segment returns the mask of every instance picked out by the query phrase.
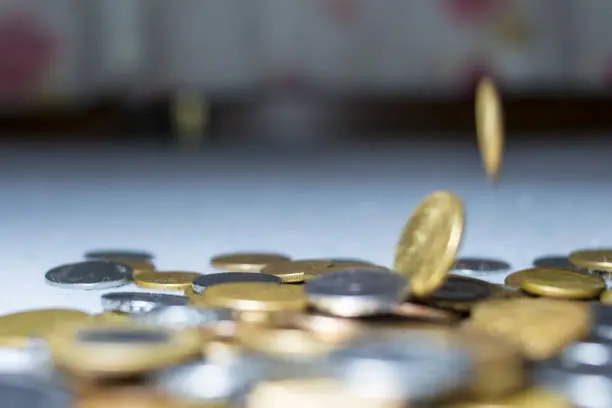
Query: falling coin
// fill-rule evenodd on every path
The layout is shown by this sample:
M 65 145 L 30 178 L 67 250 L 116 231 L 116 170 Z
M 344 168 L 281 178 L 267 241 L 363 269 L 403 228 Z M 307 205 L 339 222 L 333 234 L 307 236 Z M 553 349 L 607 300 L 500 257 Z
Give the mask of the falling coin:
M 484 167 L 488 177 L 496 180 L 499 176 L 503 157 L 504 145 L 504 135 L 503 112 L 499 94 L 493 82 L 488 78 L 484 78 L 478 85 L 476 92 L 476 124 L 478 143 Z

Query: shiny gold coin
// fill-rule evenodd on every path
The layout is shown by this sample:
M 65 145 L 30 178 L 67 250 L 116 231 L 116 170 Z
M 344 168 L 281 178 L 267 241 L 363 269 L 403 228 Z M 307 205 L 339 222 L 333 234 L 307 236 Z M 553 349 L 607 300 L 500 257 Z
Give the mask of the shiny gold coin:
M 22 346 L 26 344 L 31 340 L 37 338 L 45 338 L 58 327 L 70 323 L 87 321 L 91 319 L 90 315 L 82 311 L 69 309 L 40 309 L 16 313 L 0 316 L 0 345 L 9 346 Z
M 237 331 L 236 335 L 237 339 L 245 348 L 269 355 L 280 357 L 304 357 L 325 355 L 337 347 L 334 344 L 323 340 L 314 336 L 309 332 L 295 328 L 288 327 L 266 328 L 243 325 Z
M 212 307 L 225 307 L 237 310 L 243 312 L 277 312 L 284 311 L 301 310 L 305 308 L 307 303 L 307 299 L 304 291 L 301 286 L 289 285 L 281 285 L 270 283 L 249 282 L 219 284 L 208 288 L 202 296 L 204 303 Z
M 520 288 L 526 292 L 536 295 L 566 299 L 589 299 L 596 298 L 605 290 L 606 286 L 605 281 L 600 277 L 564 269 L 533 269 L 524 273 L 520 281 Z
M 533 269 L 539 270 L 544 268 L 528 268 L 530 269 L 520 270 L 512 273 L 506 276 L 504 283 L 508 288 L 516 290 L 520 290 L 521 284 L 523 277 L 529 274 Z
M 282 261 L 270 263 L 261 269 L 261 273 L 273 275 L 278 277 L 285 283 L 299 283 L 305 281 L 305 274 L 316 274 L 325 269 L 325 266 L 315 264 L 309 261 L 304 262 L 297 260 L 299 261 Z
M 612 249 L 597 249 L 595 250 L 584 250 L 573 252 L 568 258 L 570 263 L 577 267 L 589 270 L 604 271 L 612 272 Z
M 544 388 L 532 388 L 509 396 L 499 398 L 496 400 L 478 401 L 454 403 L 443 405 L 443 408 L 574 408 L 574 405 L 569 402 L 563 395 Z
M 201 336 L 197 330 L 173 330 L 155 326 L 148 326 L 131 323 L 89 323 L 63 326 L 48 336 L 48 341 L 54 361 L 59 366 L 76 375 L 88 378 L 102 378 L 127 377 L 179 363 L 200 355 L 201 345 Z
M 279 254 L 267 253 L 235 253 L 233 254 L 224 254 L 213 257 L 210 262 L 212 266 L 219 269 L 223 269 L 227 271 L 240 272 L 259 272 L 263 267 L 273 262 L 288 261 L 291 259 L 286 256 Z
M 432 293 L 444 283 L 447 273 L 453 264 L 461 241 L 464 223 L 464 210 L 462 201 L 458 196 L 446 191 L 439 191 L 433 193 L 424 199 L 413 213 L 404 229 L 395 253 L 395 262 L 394 269 L 405 276 L 410 281 L 412 293 L 419 297 L 424 297 Z
M 161 272 L 146 272 L 134 277 L 134 282 L 138 287 L 161 290 L 178 290 L 183 291 L 191 287 L 194 280 L 202 275 L 194 272 L 165 271 Z
M 484 78 L 478 85 L 476 92 L 476 104 L 475 111 L 477 136 L 479 148 L 486 173 L 490 178 L 495 179 L 499 177 L 503 157 L 504 145 L 504 122 L 502 106 L 498 92 L 494 84 L 489 78 Z
M 472 310 L 470 319 L 466 322 L 466 326 L 485 331 L 495 336 L 500 336 L 510 343 L 519 347 L 524 355 L 531 359 L 536 360 L 546 359 L 555 355 L 567 345 L 585 336 L 590 331 L 590 316 L 588 307 L 584 303 L 542 298 L 515 298 L 517 299 L 489 300 L 477 304 Z

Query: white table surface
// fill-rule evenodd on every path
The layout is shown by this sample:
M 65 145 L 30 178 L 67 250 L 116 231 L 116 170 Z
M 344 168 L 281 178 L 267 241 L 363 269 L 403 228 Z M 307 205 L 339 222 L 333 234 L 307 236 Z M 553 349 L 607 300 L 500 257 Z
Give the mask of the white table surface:
M 585 141 L 581 144 L 555 143 L 509 143 L 503 178 L 497 187 L 492 187 L 484 177 L 475 147 L 454 143 L 441 146 L 425 145 L 347 148 L 317 148 L 305 153 L 285 153 L 277 149 L 251 149 L 250 153 L 212 151 L 206 154 L 187 154 L 148 148 L 101 149 L 5 149 L 0 151 L 0 180 L 2 188 L 0 235 L 1 314 L 33 308 L 70 307 L 92 312 L 100 311 L 100 295 L 112 290 L 139 291 L 134 285 L 105 291 L 77 291 L 47 286 L 43 273 L 60 264 L 81 260 L 84 251 L 103 248 L 143 249 L 155 253 L 158 269 L 212 272 L 207 260 L 215 254 L 234 251 L 282 251 L 294 257 L 355 257 L 390 266 L 398 236 L 413 208 L 429 193 L 437 189 L 450 189 L 464 198 L 468 218 L 461 255 L 499 258 L 512 264 L 514 270 L 531 266 L 532 260 L 540 255 L 566 253 L 579 248 L 612 245 L 612 143 L 594 145 Z M 500 282 L 504 276 L 495 276 L 490 280 Z

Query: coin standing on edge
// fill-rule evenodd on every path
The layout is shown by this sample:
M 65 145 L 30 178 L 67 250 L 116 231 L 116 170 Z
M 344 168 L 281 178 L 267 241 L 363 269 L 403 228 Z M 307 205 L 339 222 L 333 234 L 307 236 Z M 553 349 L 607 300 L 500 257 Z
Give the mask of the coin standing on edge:
M 407 296 L 409 285 L 407 279 L 398 273 L 365 269 L 345 269 L 325 274 L 311 280 L 304 287 L 309 303 L 315 308 L 337 316 L 346 317 L 355 317 L 391 313 L 396 306 Z
M 458 196 L 446 191 L 438 191 L 431 194 L 421 202 L 408 221 L 403 231 L 395 253 L 395 269 L 409 280 L 413 295 L 420 297 L 425 297 L 440 287 L 446 278 L 448 272 L 453 264 L 461 242 L 464 224 L 464 209 L 462 201 Z
M 186 296 L 153 293 L 131 292 L 115 292 L 105 294 L 101 296 L 102 306 L 105 311 L 116 311 L 129 314 L 134 314 L 147 312 L 158 307 L 187 305 L 190 299 Z
M 218 273 L 212 273 L 200 276 L 195 279 L 192 284 L 193 293 L 201 295 L 208 288 L 214 285 L 228 283 L 251 282 L 274 283 L 281 284 L 282 282 L 281 278 L 276 276 L 255 272 L 220 272 Z
M 476 99 L 475 114 L 478 145 L 485 170 L 488 177 L 496 180 L 499 176 L 503 158 L 504 148 L 504 120 L 502 104 L 498 91 L 490 78 L 484 78 L 479 83 L 476 90 Z
M 102 290 L 122 286 L 130 282 L 134 271 L 129 266 L 113 262 L 105 261 L 86 261 L 77 263 L 62 265 L 49 270 L 45 275 L 46 282 L 50 285 L 65 288 L 85 290 Z
M 194 280 L 203 275 L 195 272 L 171 271 L 161 271 L 159 272 L 148 272 L 140 274 L 134 278 L 134 283 L 138 286 L 144 288 L 160 290 L 168 290 L 183 291 L 188 288 L 191 287 Z
M 227 254 L 217 255 L 210 260 L 211 265 L 216 268 L 232 272 L 260 272 L 263 267 L 273 262 L 288 261 L 291 259 L 283 254 L 265 253 L 231 253 Z

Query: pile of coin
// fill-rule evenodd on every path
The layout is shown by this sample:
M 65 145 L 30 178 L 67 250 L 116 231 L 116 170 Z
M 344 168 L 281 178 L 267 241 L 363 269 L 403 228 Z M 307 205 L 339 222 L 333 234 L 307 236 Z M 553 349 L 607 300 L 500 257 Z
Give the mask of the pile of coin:
M 0 316 L 0 393 L 3 407 L 49 408 L 146 407 L 335 407 L 341 404 L 353 407 L 608 407 L 612 407 L 612 295 L 606 288 L 606 274 L 612 271 L 612 250 L 583 250 L 564 256 L 538 258 L 531 269 L 512 272 L 509 264 L 495 259 L 456 259 L 464 229 L 464 208 L 461 199 L 448 191 L 436 191 L 424 199 L 409 219 L 397 244 L 394 266 L 386 267 L 358 259 L 292 259 L 282 254 L 233 253 L 216 256 L 209 263 L 220 272 L 205 274 L 193 272 L 156 270 L 150 254 L 106 251 L 86 253 L 86 260 L 49 269 L 44 279 L 59 290 L 98 290 L 133 284 L 151 291 L 105 292 L 101 297 L 102 313 L 93 315 L 77 310 L 32 310 Z M 506 276 L 504 284 L 493 284 L 482 278 L 499 273 Z

